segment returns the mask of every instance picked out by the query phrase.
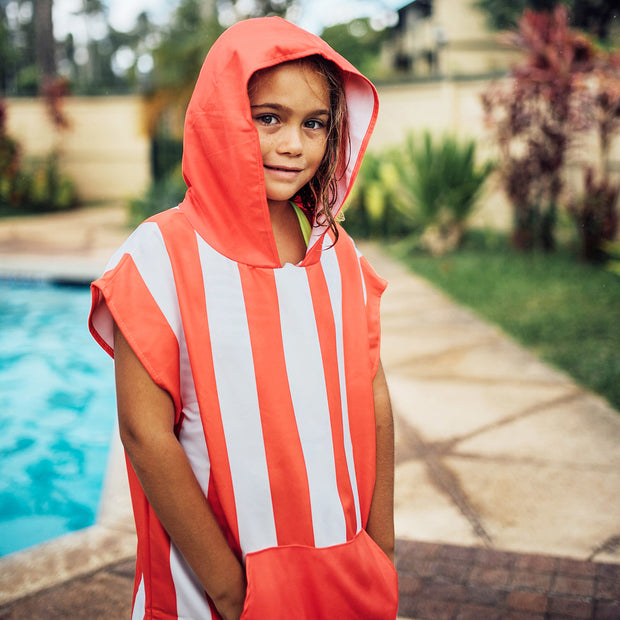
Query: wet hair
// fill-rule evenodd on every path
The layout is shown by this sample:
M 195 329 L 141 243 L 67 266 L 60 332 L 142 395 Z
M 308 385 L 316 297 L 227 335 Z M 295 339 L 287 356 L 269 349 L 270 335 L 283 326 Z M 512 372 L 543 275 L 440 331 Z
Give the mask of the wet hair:
M 327 128 L 326 147 L 324 156 L 313 178 L 301 188 L 293 200 L 301 204 L 302 209 L 311 216 L 315 226 L 317 222 L 326 224 L 333 234 L 335 244 L 339 235 L 337 226 L 332 210 L 338 198 L 338 183 L 347 167 L 350 154 L 350 145 L 347 104 L 340 70 L 335 63 L 319 55 L 312 55 L 281 64 L 295 64 L 314 71 L 325 79 L 330 97 L 330 113 Z M 247 88 L 250 94 L 254 82 L 254 78 L 264 70 L 258 70 L 251 78 Z

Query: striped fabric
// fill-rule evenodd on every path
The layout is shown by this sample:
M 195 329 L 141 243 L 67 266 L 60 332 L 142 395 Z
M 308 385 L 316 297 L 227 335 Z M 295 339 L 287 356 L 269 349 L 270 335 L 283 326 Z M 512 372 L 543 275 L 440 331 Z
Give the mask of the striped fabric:
M 327 547 L 348 542 L 366 525 L 374 484 L 374 413 L 371 383 L 378 364 L 379 300 L 385 284 L 359 255 L 344 231 L 335 247 L 326 235 L 320 262 L 304 267 L 287 264 L 280 269 L 258 268 L 238 263 L 219 254 L 195 233 L 181 209 L 175 208 L 142 224 L 112 258 L 107 273 L 93 284 L 92 331 L 104 348 L 113 353 L 112 320 L 116 321 L 152 378 L 171 393 L 176 406 L 180 440 L 196 475 L 234 549 L 243 557 L 265 548 L 290 545 Z M 194 575 L 160 526 L 133 475 L 132 492 L 137 524 L 141 536 L 134 617 L 142 618 L 146 608 L 175 609 L 174 615 L 160 617 L 210 618 L 209 604 Z

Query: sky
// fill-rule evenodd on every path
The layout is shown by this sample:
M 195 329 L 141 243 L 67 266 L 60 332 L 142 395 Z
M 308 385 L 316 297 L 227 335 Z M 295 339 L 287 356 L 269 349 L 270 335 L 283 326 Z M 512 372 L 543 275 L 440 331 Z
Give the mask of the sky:
M 318 34 L 327 26 L 350 21 L 356 17 L 364 16 L 386 18 L 395 9 L 405 5 L 407 1 L 397 0 L 302 0 L 300 14 L 295 20 L 298 25 Z M 138 14 L 143 11 L 147 11 L 151 19 L 157 23 L 164 23 L 177 4 L 177 0 L 107 0 L 109 23 L 117 30 L 126 31 L 131 29 Z M 68 32 L 72 32 L 77 41 L 85 37 L 85 25 L 83 19 L 74 15 L 82 4 L 82 0 L 54 0 L 54 14 L 55 36 L 60 39 L 64 38 Z M 97 39 L 97 24 L 90 23 L 90 35 Z M 104 23 L 98 27 L 104 33 Z

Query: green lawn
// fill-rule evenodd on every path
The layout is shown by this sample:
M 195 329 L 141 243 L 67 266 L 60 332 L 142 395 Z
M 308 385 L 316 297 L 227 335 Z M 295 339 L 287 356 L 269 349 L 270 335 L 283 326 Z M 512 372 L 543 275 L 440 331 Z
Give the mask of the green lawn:
M 600 268 L 581 263 L 573 254 L 567 252 L 522 254 L 512 249 L 507 239 L 497 235 L 474 232 L 463 249 L 448 256 L 437 258 L 408 250 L 404 242 L 392 245 L 392 251 L 414 271 L 432 282 L 459 302 L 471 308 L 483 317 L 500 326 L 541 358 L 562 369 L 583 385 L 606 398 L 616 409 L 620 410 L 620 277 Z

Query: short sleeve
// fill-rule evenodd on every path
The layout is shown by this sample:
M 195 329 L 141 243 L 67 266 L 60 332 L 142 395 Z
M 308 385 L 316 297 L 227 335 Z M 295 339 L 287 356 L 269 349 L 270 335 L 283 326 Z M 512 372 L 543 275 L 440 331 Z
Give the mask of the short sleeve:
M 177 416 L 181 409 L 180 384 L 179 344 L 182 333 L 180 314 L 173 273 L 164 241 L 158 226 L 155 222 L 146 222 L 137 229 L 113 256 L 104 275 L 91 284 L 92 302 L 89 320 L 89 328 L 96 341 L 113 357 L 114 350 L 113 324 L 116 323 L 134 352 L 155 383 L 168 392 L 173 399 Z

